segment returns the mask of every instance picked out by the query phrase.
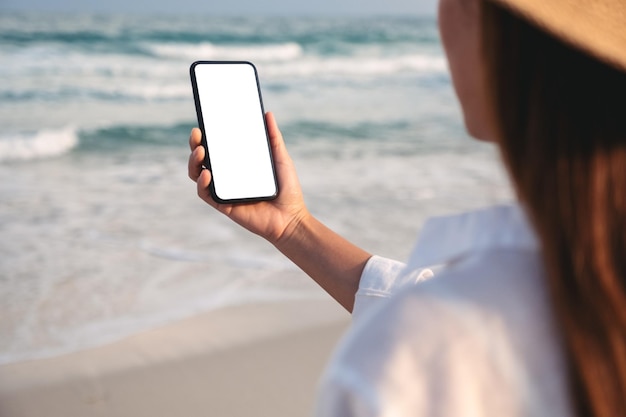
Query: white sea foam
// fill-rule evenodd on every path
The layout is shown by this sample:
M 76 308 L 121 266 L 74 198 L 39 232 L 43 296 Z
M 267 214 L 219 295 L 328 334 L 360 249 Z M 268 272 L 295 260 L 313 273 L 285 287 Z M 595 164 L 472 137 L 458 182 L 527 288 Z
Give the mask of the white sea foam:
M 270 61 L 286 61 L 298 58 L 303 54 L 302 48 L 296 43 L 291 42 L 279 44 L 255 45 L 244 45 L 218 46 L 208 42 L 199 44 L 150 44 L 145 47 L 152 53 L 160 57 L 180 59 L 201 60 L 210 60 L 214 59 L 229 60 L 249 60 L 261 62 Z
M 12 81 L 0 86 L 0 96 L 6 100 L 25 101 L 70 101 L 74 100 L 121 101 L 129 100 L 152 101 L 189 100 L 190 92 L 187 69 L 193 60 L 249 60 L 256 64 L 263 79 L 278 80 L 282 83 L 305 78 L 315 81 L 331 78 L 356 82 L 361 78 L 385 77 L 397 74 L 414 74 L 418 75 L 443 74 L 447 70 L 443 55 L 404 48 L 393 51 L 387 51 L 380 47 L 366 47 L 356 46 L 346 55 L 328 54 L 303 49 L 298 43 L 263 44 L 218 45 L 210 43 L 154 43 L 144 44 L 143 48 L 150 52 L 150 56 L 102 53 L 87 53 L 57 46 L 45 47 L 41 45 L 25 48 L 24 52 L 12 47 L 7 51 L 0 50 L 0 58 L 8 63 L 0 70 L 0 74 Z
M 62 129 L 56 130 L 45 129 L 31 134 L 22 133 L 10 134 L 3 134 L 0 138 L 0 161 L 15 160 L 30 160 L 58 156 L 66 153 L 78 145 L 79 141 L 76 129 L 71 127 L 67 127 Z
M 341 57 L 306 57 L 298 61 L 286 63 L 279 63 L 263 67 L 266 75 L 274 77 L 287 76 L 307 77 L 314 76 L 384 76 L 407 72 L 424 73 L 444 73 L 446 69 L 446 64 L 443 57 L 414 54 L 410 55 L 402 55 L 391 57 L 365 56 Z

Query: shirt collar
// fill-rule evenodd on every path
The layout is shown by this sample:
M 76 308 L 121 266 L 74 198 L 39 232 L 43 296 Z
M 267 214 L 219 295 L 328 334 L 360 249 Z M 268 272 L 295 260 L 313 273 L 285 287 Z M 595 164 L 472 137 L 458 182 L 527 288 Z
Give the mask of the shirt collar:
M 520 206 L 512 205 L 500 205 L 478 210 L 450 216 L 435 217 L 428 220 L 421 231 L 416 245 L 412 253 L 408 264 L 409 268 L 424 268 L 448 263 L 464 256 L 470 252 L 476 252 L 490 249 L 507 248 L 538 250 L 538 242 L 534 232 Z

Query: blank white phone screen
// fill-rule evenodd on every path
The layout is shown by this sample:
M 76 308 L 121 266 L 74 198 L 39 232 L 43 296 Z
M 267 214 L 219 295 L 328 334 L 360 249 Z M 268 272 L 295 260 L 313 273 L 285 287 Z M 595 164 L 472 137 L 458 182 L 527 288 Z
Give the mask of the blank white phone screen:
M 274 196 L 277 192 L 262 108 L 255 68 L 250 63 L 200 63 L 194 66 L 197 89 L 215 192 L 218 198 L 225 200 L 264 198 Z

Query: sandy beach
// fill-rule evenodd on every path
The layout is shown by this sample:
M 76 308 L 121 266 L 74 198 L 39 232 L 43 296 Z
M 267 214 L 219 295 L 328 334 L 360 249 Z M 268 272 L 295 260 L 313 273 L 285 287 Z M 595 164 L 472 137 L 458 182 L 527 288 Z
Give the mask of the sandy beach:
M 200 416 L 311 416 L 317 381 L 334 346 L 348 324 L 350 316 L 331 300 L 289 301 L 231 307 L 208 313 L 139 334 L 109 345 L 52 358 L 5 365 L 0 368 L 0 416 L 48 416 Z

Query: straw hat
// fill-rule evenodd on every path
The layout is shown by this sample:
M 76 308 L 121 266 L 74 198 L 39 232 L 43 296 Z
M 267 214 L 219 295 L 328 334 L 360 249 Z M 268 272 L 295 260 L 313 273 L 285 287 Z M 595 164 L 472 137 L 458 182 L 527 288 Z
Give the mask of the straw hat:
M 581 49 L 603 61 L 622 70 L 626 71 L 626 0 L 493 0 L 509 8 L 520 15 L 535 23 L 548 32 L 577 48 Z

